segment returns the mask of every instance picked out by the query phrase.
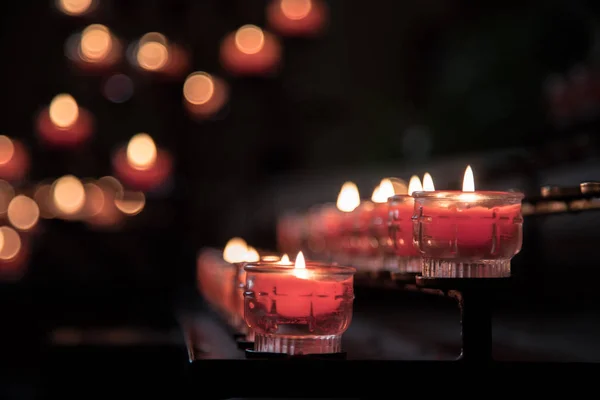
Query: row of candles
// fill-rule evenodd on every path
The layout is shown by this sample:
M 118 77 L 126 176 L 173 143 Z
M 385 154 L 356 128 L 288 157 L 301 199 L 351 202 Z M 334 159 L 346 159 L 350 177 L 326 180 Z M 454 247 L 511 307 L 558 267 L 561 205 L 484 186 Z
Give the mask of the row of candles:
M 293 263 L 284 255 L 262 254 L 238 238 L 231 239 L 222 253 L 213 249 L 203 250 L 199 255 L 197 267 L 198 288 L 209 302 L 224 315 L 232 326 L 244 334 L 247 341 L 254 342 L 254 351 L 296 354 L 341 352 L 341 335 L 350 325 L 352 314 L 354 274 L 359 269 L 386 269 L 395 274 L 419 273 L 425 278 L 451 278 L 468 279 L 510 277 L 510 261 L 521 249 L 522 239 L 521 192 L 475 191 L 472 168 L 466 167 L 462 191 L 436 191 L 431 176 L 426 174 L 423 185 L 414 176 L 403 194 L 395 194 L 393 180 L 385 180 L 375 189 L 371 201 L 361 201 L 356 186 L 350 182 L 342 186 L 335 209 L 329 206 L 320 207 L 317 216 L 311 215 L 311 235 L 304 238 L 286 224 L 287 230 L 279 230 L 279 240 L 297 255 Z M 318 241 L 320 246 L 308 245 Z
M 423 264 L 431 267 L 434 274 L 455 277 L 479 275 L 494 276 L 504 276 L 510 274 L 509 261 L 520 250 L 522 238 L 522 224 L 521 201 L 524 196 L 518 192 L 501 192 L 475 191 L 473 170 L 468 166 L 465 171 L 462 191 L 440 191 L 435 189 L 431 175 L 425 174 L 422 185 L 417 175 L 411 178 L 405 193 L 398 193 L 398 184 L 395 190 L 390 179 L 384 179 L 374 191 L 371 200 L 361 200 L 356 185 L 350 182 L 344 184 L 339 194 L 336 204 L 326 204 L 311 208 L 306 214 L 285 216 L 278 222 L 278 248 L 289 253 L 302 250 L 312 258 L 351 265 L 361 270 L 388 270 L 394 274 L 421 273 Z M 463 263 L 477 265 L 473 268 L 458 267 Z

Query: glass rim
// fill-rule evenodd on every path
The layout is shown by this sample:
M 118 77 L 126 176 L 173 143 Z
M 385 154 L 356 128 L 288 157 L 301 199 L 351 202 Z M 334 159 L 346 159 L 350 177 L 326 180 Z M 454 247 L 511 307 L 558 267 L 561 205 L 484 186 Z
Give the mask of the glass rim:
M 329 265 L 323 263 L 306 261 L 306 270 L 310 270 L 314 274 L 319 276 L 332 275 L 354 275 L 356 272 L 356 268 L 347 266 Z M 296 270 L 293 263 L 288 265 L 280 265 L 272 263 L 262 263 L 249 263 L 244 266 L 244 270 L 247 272 L 270 273 L 275 274 L 283 274 L 287 275 L 292 274 L 294 270 Z
M 524 193 L 520 192 L 490 191 L 485 191 L 465 192 L 458 190 L 445 190 L 443 191 L 420 191 L 414 192 L 412 196 L 416 199 L 428 199 L 451 200 L 460 200 L 459 196 L 465 194 L 473 194 L 477 195 L 477 200 L 521 200 L 525 197 Z M 463 200 L 467 202 L 471 200 Z

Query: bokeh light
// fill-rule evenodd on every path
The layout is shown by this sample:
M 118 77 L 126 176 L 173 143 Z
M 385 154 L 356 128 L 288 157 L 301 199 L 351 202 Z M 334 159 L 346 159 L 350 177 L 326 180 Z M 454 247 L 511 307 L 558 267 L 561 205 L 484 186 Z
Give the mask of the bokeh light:
M 127 146 L 127 159 L 129 164 L 135 169 L 144 170 L 149 168 L 154 165 L 157 157 L 157 149 L 153 139 L 146 133 L 140 133 L 133 136 L 130 140 Z
M 235 34 L 235 42 L 236 46 L 242 53 L 247 54 L 255 54 L 264 48 L 265 36 L 261 28 L 257 26 L 253 25 L 244 25 L 237 30 Z
M 22 195 L 18 195 L 12 199 L 8 207 L 8 220 L 16 229 L 24 231 L 30 230 L 32 228 L 37 224 L 40 216 L 40 211 L 36 202 L 28 196 Z
M 123 103 L 127 101 L 132 97 L 134 92 L 134 88 L 133 81 L 127 75 L 121 74 L 115 74 L 107 79 L 103 87 L 103 93 L 106 98 L 110 101 L 114 103 Z
M 20 236 L 17 231 L 10 227 L 6 226 L 2 226 L 0 229 L 0 234 L 3 239 L 2 247 L 0 249 L 0 260 L 6 261 L 14 259 L 18 254 L 21 250 L 22 244 Z
M 50 119 L 55 126 L 62 128 L 67 128 L 73 125 L 76 121 L 79 115 L 79 107 L 75 99 L 69 94 L 60 94 L 55 96 L 51 102 L 49 108 Z
M 107 58 L 111 51 L 113 46 L 113 40 L 111 32 L 106 26 L 99 24 L 92 24 L 84 29 L 81 35 L 80 44 L 80 55 L 83 60 L 89 62 L 98 62 Z
M 92 11 L 94 4 L 94 0 L 57 0 L 56 3 L 58 9 L 65 14 L 72 16 L 79 16 L 84 15 Z
M 83 185 L 79 179 L 72 175 L 65 175 L 54 182 L 52 190 L 52 198 L 54 206 L 60 213 L 66 216 L 74 216 L 82 209 L 85 203 L 85 191 Z

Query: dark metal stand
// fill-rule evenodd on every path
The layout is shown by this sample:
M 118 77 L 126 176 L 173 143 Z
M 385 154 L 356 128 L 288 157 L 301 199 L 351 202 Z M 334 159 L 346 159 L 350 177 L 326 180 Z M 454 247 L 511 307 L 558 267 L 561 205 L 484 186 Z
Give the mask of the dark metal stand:
M 429 278 L 417 277 L 416 282 L 419 287 L 441 290 L 458 301 L 461 315 L 461 326 L 462 348 L 458 361 L 467 362 L 489 363 L 494 361 L 492 353 L 492 308 L 495 295 L 506 286 L 510 278 Z

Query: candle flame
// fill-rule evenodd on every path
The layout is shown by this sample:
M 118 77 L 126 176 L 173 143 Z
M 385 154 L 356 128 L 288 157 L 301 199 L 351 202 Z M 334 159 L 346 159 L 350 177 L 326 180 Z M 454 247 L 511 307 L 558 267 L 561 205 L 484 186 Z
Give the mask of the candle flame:
M 284 254 L 279 262 L 281 264 L 289 264 L 291 263 L 288 255 L 286 254 Z
M 344 183 L 340 191 L 338 196 L 336 205 L 339 210 L 345 212 L 350 212 L 354 210 L 360 203 L 360 197 L 357 185 L 349 181 Z
M 392 182 L 390 179 L 384 178 L 380 183 L 375 189 L 372 196 L 371 200 L 376 203 L 387 203 L 388 198 L 395 195 L 395 190 Z
M 432 177 L 429 173 L 425 173 L 423 179 L 423 190 L 426 191 L 435 191 L 435 189 Z
M 306 265 L 304 256 L 302 252 L 303 251 L 300 251 L 297 256 L 295 260 L 294 270 L 293 272 L 295 276 L 301 279 L 308 279 L 309 275 L 307 270 L 306 269 Z
M 414 175 L 410 178 L 410 179 L 408 187 L 408 195 L 410 196 L 415 192 L 419 191 L 423 191 L 423 187 L 420 180 L 418 176 Z
M 475 190 L 474 177 L 472 169 L 470 165 L 468 165 L 466 169 L 464 175 L 462 192 L 474 192 Z
M 153 166 L 157 157 L 157 148 L 151 136 L 146 133 L 138 133 L 131 138 L 126 149 L 127 162 L 134 168 L 140 170 L 146 170 Z
M 275 255 L 268 255 L 262 257 L 261 260 L 267 262 L 278 262 L 280 261 L 280 257 Z
M 248 251 L 248 247 L 246 242 L 242 238 L 234 237 L 228 241 L 223 252 L 223 258 L 226 262 L 231 263 L 235 263 L 244 262 Z
M 258 251 L 255 248 L 250 246 L 250 247 L 247 248 L 246 256 L 244 261 L 249 262 L 257 262 L 261 259 L 260 258 Z

